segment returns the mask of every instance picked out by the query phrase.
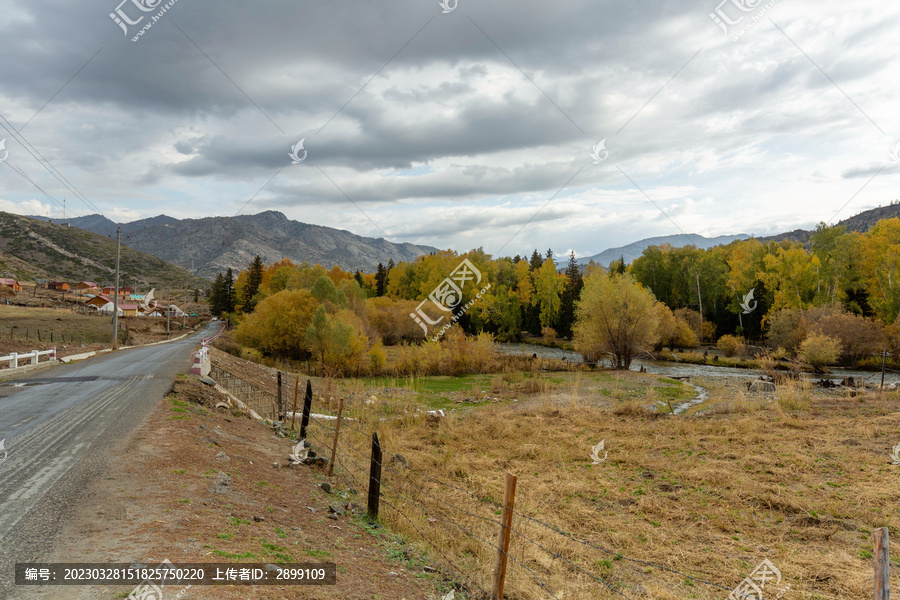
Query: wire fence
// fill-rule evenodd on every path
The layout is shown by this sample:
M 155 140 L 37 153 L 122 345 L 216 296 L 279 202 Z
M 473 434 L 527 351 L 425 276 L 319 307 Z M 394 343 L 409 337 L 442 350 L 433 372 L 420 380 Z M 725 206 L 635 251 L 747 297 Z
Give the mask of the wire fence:
M 506 597 L 527 600 L 607 598 L 641 599 L 651 588 L 658 598 L 680 598 L 725 599 L 734 588 L 715 582 L 712 574 L 688 573 L 666 565 L 629 556 L 602 543 L 603 531 L 573 532 L 539 518 L 535 513 L 510 506 L 439 478 L 408 463 L 403 454 L 393 454 L 379 443 L 380 461 L 372 447 L 378 422 L 367 422 L 363 403 L 344 405 L 344 420 L 327 422 L 309 413 L 306 439 L 319 456 L 334 456 L 333 474 L 359 499 L 375 486 L 378 490 L 374 512 L 371 497 L 367 512 L 410 540 L 409 552 L 428 565 L 467 598 L 502 600 L 497 594 L 497 564 L 508 564 Z M 513 522 L 508 528 L 513 540 L 504 548 L 501 533 L 505 526 L 500 517 L 508 509 Z M 372 472 L 381 473 L 373 479 Z

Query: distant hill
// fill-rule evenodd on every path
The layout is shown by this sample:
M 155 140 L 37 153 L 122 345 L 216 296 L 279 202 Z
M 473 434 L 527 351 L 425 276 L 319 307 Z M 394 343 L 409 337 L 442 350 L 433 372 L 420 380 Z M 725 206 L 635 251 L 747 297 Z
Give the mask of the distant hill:
M 413 260 L 420 255 L 436 252 L 436 248 L 405 243 L 396 244 L 381 238 L 368 238 L 342 230 L 290 220 L 281 212 L 267 211 L 256 215 L 180 220 L 163 215 L 122 225 L 123 244 L 188 269 L 201 276 L 211 278 L 230 267 L 237 270 L 244 269 L 258 253 L 266 264 L 287 258 L 296 263 L 320 264 L 328 268 L 337 265 L 347 271 L 375 272 L 379 262 L 386 264 L 392 259 L 396 262 Z M 117 224 L 98 214 L 70 220 L 71 225 L 106 235 L 114 235 Z
M 114 238 L 73 227 L 68 227 L 29 217 L 0 212 L 0 276 L 10 276 L 24 281 L 39 278 L 72 282 L 90 280 L 102 285 L 113 285 L 115 276 L 116 243 Z M 137 281 L 141 287 L 170 287 L 182 289 L 207 289 L 209 282 L 165 261 L 129 248 L 123 244 L 121 249 L 120 268 L 120 285 L 133 285 Z
M 639 257 L 647 247 L 668 244 L 676 248 L 692 245 L 705 249 L 720 245 L 726 245 L 737 240 L 750 239 L 748 235 L 742 234 L 709 238 L 696 234 L 678 234 L 678 235 L 654 237 L 641 240 L 625 246 L 608 249 L 594 256 L 577 259 L 578 264 L 586 265 L 593 260 L 596 264 L 606 267 L 612 262 L 623 256 L 627 265 Z
M 900 203 L 897 203 L 864 211 L 841 221 L 836 224 L 845 227 L 848 232 L 852 231 L 865 233 L 880 220 L 894 218 L 900 218 Z M 762 242 L 774 241 L 779 242 L 785 240 L 798 241 L 807 246 L 814 230 L 797 229 L 793 231 L 765 237 L 757 238 Z

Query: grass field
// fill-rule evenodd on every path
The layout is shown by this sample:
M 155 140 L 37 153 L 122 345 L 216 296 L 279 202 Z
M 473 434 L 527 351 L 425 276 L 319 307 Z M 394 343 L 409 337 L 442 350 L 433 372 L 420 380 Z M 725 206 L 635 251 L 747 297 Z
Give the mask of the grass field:
M 109 341 L 111 336 L 111 317 L 77 313 L 71 310 L 0 305 L 0 341 L 38 341 L 38 332 L 40 332 L 40 340 L 49 342 L 52 331 L 54 341 L 62 343 L 63 337 L 67 343 L 83 343 L 88 344 Z
M 385 452 L 382 519 L 449 571 L 463 572 L 471 588 L 490 589 L 499 516 L 505 472 L 519 476 L 506 597 L 518 600 L 620 598 L 606 584 L 631 598 L 721 600 L 766 557 L 780 569 L 784 580 L 764 597 L 839 599 L 872 596 L 871 531 L 878 527 L 900 528 L 900 467 L 891 464 L 890 449 L 900 441 L 900 393 L 826 394 L 799 383 L 780 387 L 773 398 L 758 397 L 723 384 L 713 390 L 701 416 L 668 416 L 658 400 L 691 398 L 694 390 L 680 382 L 646 374 L 601 372 L 487 376 L 334 382 L 359 397 L 368 389 L 383 388 L 375 403 L 355 402 L 346 414 L 356 419 L 341 430 L 344 443 L 339 470 L 357 490 L 367 490 L 369 431 L 377 429 Z M 415 408 L 455 404 L 452 395 L 476 391 L 500 397 L 501 402 L 482 402 L 441 419 L 430 419 Z M 591 465 L 590 448 L 604 438 L 609 457 L 599 465 Z M 520 394 L 514 387 L 530 379 L 539 383 L 536 391 Z M 528 518 L 539 519 L 572 537 L 562 535 Z M 401 453 L 409 468 L 392 458 Z

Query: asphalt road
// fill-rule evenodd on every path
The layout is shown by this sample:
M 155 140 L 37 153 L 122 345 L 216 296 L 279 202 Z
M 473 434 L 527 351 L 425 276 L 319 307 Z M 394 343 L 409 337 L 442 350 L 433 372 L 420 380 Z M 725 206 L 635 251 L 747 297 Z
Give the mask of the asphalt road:
M 183 339 L 165 344 L 130 349 L 98 356 L 83 362 L 36 371 L 10 382 L 0 382 L 0 440 L 5 440 L 6 457 L 0 452 L 0 531 L 0 599 L 24 597 L 26 589 L 13 587 L 15 562 L 36 562 L 51 549 L 52 540 L 66 512 L 79 498 L 79 493 L 92 478 L 102 475 L 106 462 L 124 458 L 118 455 L 131 435 L 171 389 L 176 374 L 190 371 L 192 351 L 203 337 L 211 335 L 220 325 L 214 322 L 205 329 Z

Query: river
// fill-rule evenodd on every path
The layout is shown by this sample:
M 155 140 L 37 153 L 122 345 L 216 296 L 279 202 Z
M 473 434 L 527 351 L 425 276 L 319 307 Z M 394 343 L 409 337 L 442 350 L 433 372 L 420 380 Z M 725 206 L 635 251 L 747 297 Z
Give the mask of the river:
M 743 380 L 754 380 L 761 374 L 757 369 L 743 369 L 653 360 L 635 359 L 630 369 L 637 372 L 642 366 L 646 372 L 672 377 L 727 377 Z M 499 343 L 495 345 L 501 353 L 517 355 L 521 354 L 568 361 L 579 364 L 583 362 L 581 355 L 573 351 L 524 343 Z M 881 373 L 838 368 L 833 367 L 830 374 L 818 374 L 804 373 L 800 375 L 805 379 L 829 379 L 839 382 L 847 377 L 852 377 L 856 380 L 863 379 L 869 384 L 880 385 Z M 892 383 L 900 383 L 900 374 L 887 372 L 884 380 L 886 385 Z

